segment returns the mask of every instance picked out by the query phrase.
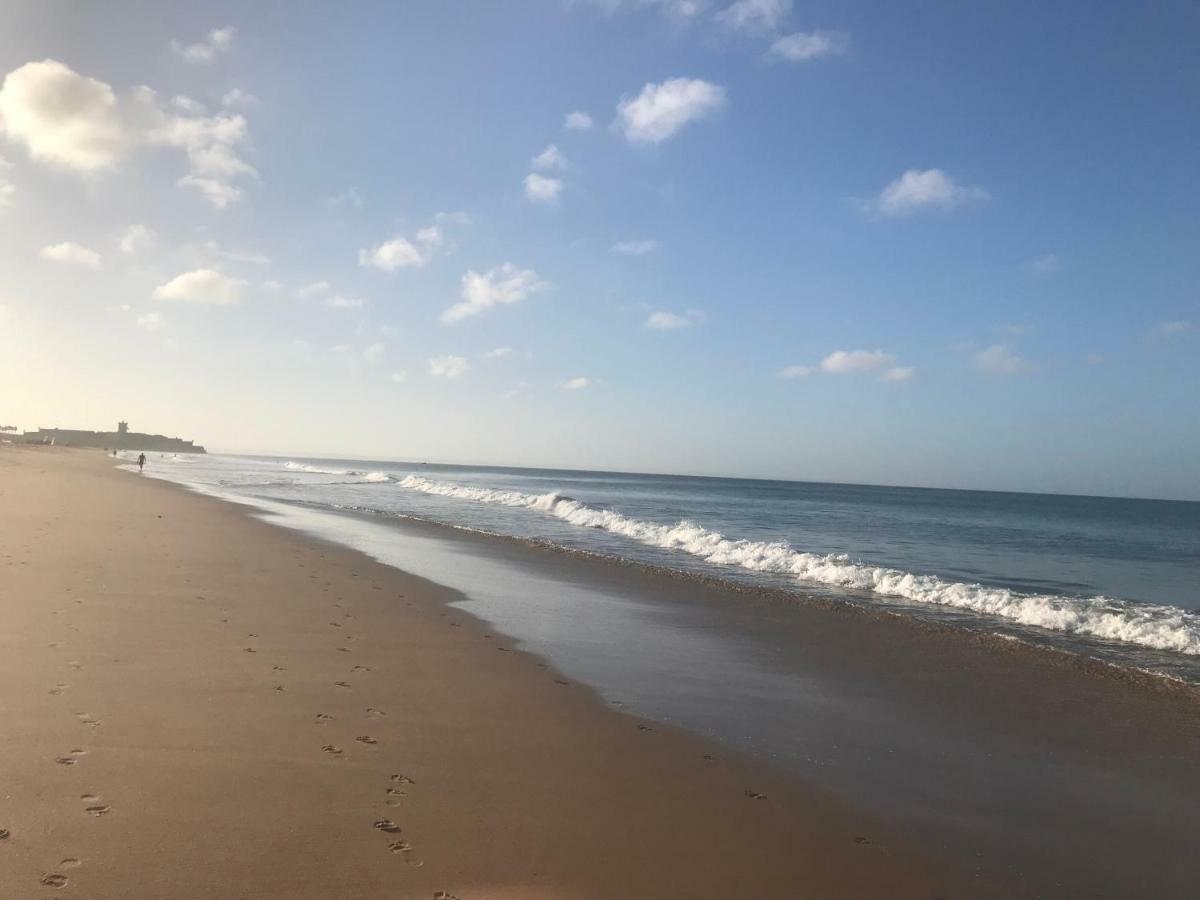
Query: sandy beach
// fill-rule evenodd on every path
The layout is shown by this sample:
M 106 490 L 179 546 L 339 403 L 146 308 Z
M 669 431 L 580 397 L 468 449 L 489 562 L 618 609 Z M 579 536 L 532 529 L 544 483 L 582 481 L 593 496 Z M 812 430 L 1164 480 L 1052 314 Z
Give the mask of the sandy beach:
M 690 736 L 622 714 L 446 603 L 449 592 L 344 549 L 311 541 L 251 518 L 246 509 L 122 472 L 98 452 L 7 448 L 0 452 L 0 642 L 0 703 L 8 723 L 0 739 L 5 784 L 0 804 L 0 895 L 5 897 L 170 898 L 597 897 L 964 897 L 1003 893 L 962 867 L 913 847 L 870 816 L 798 781 L 731 756 Z

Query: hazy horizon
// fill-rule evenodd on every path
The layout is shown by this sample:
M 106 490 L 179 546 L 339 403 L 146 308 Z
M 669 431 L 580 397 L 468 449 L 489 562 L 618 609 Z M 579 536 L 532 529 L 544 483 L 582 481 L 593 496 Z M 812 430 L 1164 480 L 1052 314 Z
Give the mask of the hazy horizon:
M 148 430 L 243 452 L 1167 499 L 1200 500 L 1200 217 L 1195 155 L 1200 133 L 1193 49 L 1200 34 L 1200 7 L 1180 2 L 1146 7 L 1068 3 L 1043 9 L 955 5 L 792 4 L 786 0 L 541 0 L 503 5 L 466 1 L 329 8 L 318 4 L 9 3 L 0 46 L 0 350 L 0 421 L 13 426 Z

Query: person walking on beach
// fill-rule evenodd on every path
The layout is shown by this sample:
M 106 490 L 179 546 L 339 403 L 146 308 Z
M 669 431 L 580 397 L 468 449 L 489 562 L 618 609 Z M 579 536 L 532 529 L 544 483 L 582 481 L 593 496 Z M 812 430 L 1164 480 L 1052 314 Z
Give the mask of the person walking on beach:
M 144 453 L 140 453 L 137 461 L 139 468 L 140 473 L 143 469 L 146 461 L 146 457 Z

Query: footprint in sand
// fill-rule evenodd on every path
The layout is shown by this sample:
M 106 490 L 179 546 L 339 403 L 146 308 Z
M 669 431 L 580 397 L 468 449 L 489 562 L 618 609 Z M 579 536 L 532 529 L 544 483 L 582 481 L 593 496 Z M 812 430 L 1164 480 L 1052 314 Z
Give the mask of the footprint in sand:
M 91 727 L 97 727 L 101 724 L 99 720 L 93 718 L 89 715 L 85 713 L 77 713 L 76 715 L 81 724 Z
M 72 749 L 67 755 L 54 758 L 57 764 L 68 766 L 73 765 L 77 762 L 78 757 L 85 755 L 86 751 L 82 749 Z
M 502 647 L 497 647 L 496 649 L 500 651 L 508 652 L 510 648 Z
M 60 868 L 73 869 L 78 868 L 82 865 L 82 861 L 77 858 L 67 858 L 60 861 Z
M 854 842 L 858 845 L 865 845 L 870 844 L 870 840 L 864 836 L 854 836 Z
M 400 834 L 401 828 L 391 820 L 386 818 L 382 818 L 375 821 L 373 827 L 383 832 L 393 834 Z
M 455 622 L 451 622 L 449 623 L 450 627 L 460 627 L 460 623 Z
M 568 685 L 569 683 L 568 681 L 561 679 L 555 679 L 555 683 L 561 685 Z
M 750 789 L 745 789 L 744 792 L 745 796 L 750 799 L 759 800 L 766 799 L 766 795 Z
M 108 814 L 111 810 L 110 806 L 103 804 L 98 804 L 85 807 L 85 812 L 91 816 L 98 817 Z
M 285 691 L 285 687 L 281 685 L 275 685 L 273 689 L 274 691 L 279 692 L 283 692 Z
M 286 671 L 286 668 L 282 666 L 275 665 L 274 667 L 273 665 L 273 671 Z
M 368 735 L 363 735 L 356 737 L 355 741 L 362 743 L 366 745 L 375 745 L 379 742 L 372 737 Z
M 66 664 L 73 670 L 78 671 L 82 669 L 82 664 L 77 661 L 70 661 Z
M 370 672 L 371 668 L 360 665 L 356 665 L 350 670 L 353 672 Z
M 250 647 L 246 647 L 245 649 L 244 647 L 244 652 L 251 653 L 255 653 L 257 652 L 255 648 Z
M 326 754 L 336 757 L 343 757 L 344 751 L 340 748 L 332 744 L 328 745 L 323 745 L 321 749 Z
M 4 841 L 10 839 L 11 833 L 9 829 L 0 828 L 0 841 Z
M 342 627 L 341 623 L 337 622 L 330 622 L 329 624 L 331 627 L 340 628 Z
M 433 900 L 460 900 L 457 896 L 445 891 L 437 891 L 433 896 Z
M 57 683 L 48 693 L 53 696 L 57 696 L 60 695 L 67 689 L 68 685 L 64 683 Z
M 640 724 L 636 727 L 641 731 L 646 732 L 653 732 L 654 730 L 652 727 L 644 724 Z
M 415 785 L 416 783 L 414 779 L 402 774 L 395 774 L 391 776 L 390 780 L 395 783 Z
M 318 724 L 324 724 L 328 722 L 334 720 L 332 716 L 322 713 L 318 713 L 316 716 L 316 720 Z
M 335 649 L 339 652 L 349 652 L 349 648 L 343 647 L 339 647 Z
M 388 788 L 386 791 L 387 797 L 385 800 L 386 805 L 394 807 L 401 805 L 401 798 L 406 797 L 407 793 L 396 788 Z
M 367 718 L 383 718 L 386 714 L 382 711 L 375 708 L 368 708 L 364 711 Z
M 57 888 L 66 886 L 69 880 L 68 877 L 59 873 L 46 873 L 41 876 L 40 883 L 43 885 Z

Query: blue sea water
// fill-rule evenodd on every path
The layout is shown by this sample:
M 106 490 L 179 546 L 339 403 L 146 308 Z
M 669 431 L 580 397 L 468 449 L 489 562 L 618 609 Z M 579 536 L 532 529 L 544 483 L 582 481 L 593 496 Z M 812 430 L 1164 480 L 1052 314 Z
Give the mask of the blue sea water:
M 151 473 L 227 496 L 293 503 L 376 516 L 413 518 L 726 579 L 740 584 L 843 599 L 1066 648 L 1196 681 L 1200 666 L 1200 503 L 1147 500 L 538 469 L 457 466 L 361 460 L 215 456 L 151 456 Z

